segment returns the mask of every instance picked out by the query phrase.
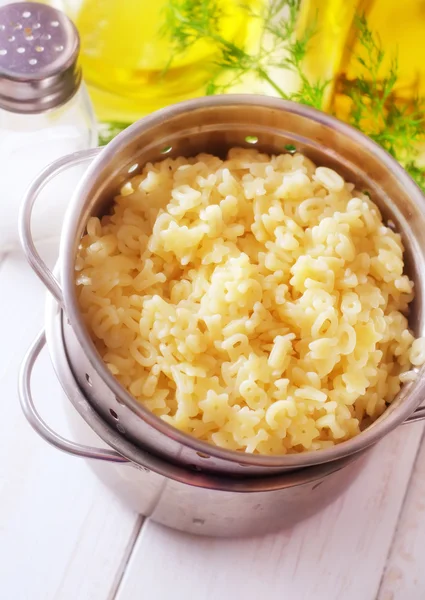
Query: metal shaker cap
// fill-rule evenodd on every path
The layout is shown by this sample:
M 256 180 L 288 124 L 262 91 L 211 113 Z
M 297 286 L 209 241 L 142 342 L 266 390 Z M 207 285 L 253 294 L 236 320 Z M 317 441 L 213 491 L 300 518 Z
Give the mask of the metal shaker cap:
M 51 7 L 40 3 L 28 2 L 19 2 L 6 5 L 0 8 L 0 108 L 13 112 L 30 114 L 43 112 L 61 105 L 68 101 L 77 91 L 81 81 L 81 69 L 77 63 L 79 50 L 79 37 L 75 27 L 65 14 Z

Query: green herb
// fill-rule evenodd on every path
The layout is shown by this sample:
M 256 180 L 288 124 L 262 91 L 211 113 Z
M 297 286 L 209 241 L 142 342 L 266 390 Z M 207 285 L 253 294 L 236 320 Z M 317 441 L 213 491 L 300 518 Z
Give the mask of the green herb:
M 421 187 L 425 190 L 425 172 L 414 163 L 418 155 L 418 144 L 425 141 L 425 124 L 423 103 L 418 99 L 413 99 L 409 104 L 401 105 L 397 100 L 394 90 L 398 77 L 398 65 L 395 57 L 386 73 L 383 68 L 384 53 L 378 36 L 374 34 L 369 30 L 365 16 L 356 17 L 356 25 L 359 33 L 358 38 L 363 53 L 355 58 L 361 71 L 359 77 L 352 81 L 344 80 L 340 82 L 341 92 L 351 99 L 351 107 L 347 120 L 378 143 L 401 163 Z
M 418 166 L 414 161 L 410 161 L 406 163 L 405 162 L 404 167 L 409 174 L 416 182 L 423 191 L 425 191 L 425 168 Z
M 99 146 L 103 146 L 108 143 L 122 131 L 128 127 L 131 123 L 127 123 L 111 121 L 109 122 L 103 122 L 99 123 L 98 129 L 99 141 L 98 140 Z
M 182 53 L 199 40 L 219 33 L 220 23 L 223 12 L 216 0 L 179 0 L 177 1 L 169 1 L 165 9 L 165 18 L 164 23 L 160 31 L 161 35 L 168 37 L 172 35 L 173 50 L 177 53 Z
M 236 85 L 241 83 L 245 77 L 254 75 L 257 79 L 266 83 L 282 98 L 298 101 L 319 108 L 323 105 L 323 97 L 327 82 L 310 82 L 303 73 L 302 66 L 310 40 L 314 33 L 314 27 L 309 28 L 298 40 L 294 37 L 300 0 L 270 0 L 262 11 L 254 11 L 248 6 L 244 7 L 250 17 L 261 21 L 262 34 L 257 49 L 250 51 L 223 37 L 220 31 L 220 18 L 223 14 L 218 0 L 168 0 L 164 30 L 172 41 L 173 47 L 172 52 L 175 56 L 187 50 L 197 41 L 201 39 L 214 45 L 216 53 L 212 76 L 207 86 L 207 94 L 225 93 Z M 286 93 L 271 71 L 281 69 L 288 70 L 299 76 L 300 86 L 296 92 Z
M 270 92 L 283 98 L 299 102 L 320 109 L 324 106 L 325 94 L 328 90 L 329 81 L 312 81 L 306 76 L 303 64 L 316 28 L 315 22 L 300 36 L 296 36 L 297 19 L 301 0 L 270 0 L 262 10 L 256 11 L 247 5 L 243 6 L 251 18 L 259 20 L 262 32 L 257 48 L 249 49 L 223 37 L 220 25 L 225 4 L 217 0 L 167 0 L 162 33 L 172 40 L 172 57 L 183 53 L 200 40 L 210 42 L 215 51 L 215 58 L 211 68 L 211 77 L 206 88 L 207 94 L 226 93 L 248 77 L 256 79 L 269 86 Z M 361 51 L 355 58 L 361 74 L 353 81 L 342 78 L 337 84 L 336 92 L 350 99 L 350 108 L 345 120 L 369 136 L 381 145 L 401 163 L 425 192 L 425 170 L 417 164 L 419 144 L 425 141 L 424 107 L 421 100 L 414 100 L 407 106 L 399 103 L 394 92 L 398 77 L 398 66 L 396 58 L 392 59 L 389 70 L 384 70 L 384 53 L 378 35 L 371 31 L 364 16 L 358 16 L 355 22 Z M 295 91 L 284 90 L 284 73 L 290 71 L 300 83 Z M 290 143 L 285 149 L 289 152 L 293 151 Z M 167 68 L 173 64 L 171 58 Z
M 286 144 L 284 147 L 284 149 L 288 151 L 289 153 L 294 154 L 296 151 L 296 147 L 292 144 Z
M 324 96 L 330 81 L 310 81 L 303 68 L 303 63 L 315 30 L 315 23 L 300 37 L 296 38 L 296 27 L 300 0 L 271 0 L 260 14 L 245 6 L 251 17 L 260 19 L 263 33 L 258 47 L 253 53 L 221 37 L 219 26 L 221 13 L 217 0 L 168 0 L 167 32 L 174 45 L 175 53 L 184 52 L 191 44 L 200 39 L 209 40 L 215 45 L 218 57 L 215 63 L 215 70 L 207 87 L 207 93 L 211 94 L 227 92 L 249 75 L 267 83 L 281 97 L 321 109 L 324 103 Z M 423 107 L 418 99 L 407 106 L 400 106 L 397 102 L 394 91 L 398 76 L 397 59 L 393 59 L 387 73 L 383 71 L 384 53 L 378 36 L 371 31 L 364 16 L 358 16 L 355 23 L 362 52 L 356 59 L 362 74 L 354 81 L 342 80 L 337 91 L 351 99 L 351 108 L 346 120 L 376 141 L 404 165 L 406 169 L 425 191 L 425 172 L 416 163 L 418 143 L 425 140 L 424 129 Z M 284 71 L 290 71 L 296 75 L 299 81 L 299 88 L 294 92 L 285 92 L 282 82 Z M 210 10 L 211 18 L 207 18 Z
M 172 146 L 168 145 L 164 147 L 160 152 L 162 154 L 167 154 L 172 151 Z

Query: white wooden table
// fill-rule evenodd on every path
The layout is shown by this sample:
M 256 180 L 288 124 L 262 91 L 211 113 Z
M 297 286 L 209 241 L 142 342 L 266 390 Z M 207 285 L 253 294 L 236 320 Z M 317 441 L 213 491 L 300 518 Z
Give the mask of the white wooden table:
M 68 456 L 47 445 L 30 429 L 21 413 L 17 395 L 17 373 L 23 354 L 43 323 L 44 290 L 19 252 L 2 257 L 0 267 L 0 389 L 1 393 L 0 452 L 0 600 L 257 600 L 264 597 L 270 600 L 425 600 L 425 444 L 421 444 L 423 425 L 402 426 L 379 445 L 364 471 L 348 492 L 319 514 L 285 532 L 247 540 L 219 540 L 198 538 L 172 531 L 143 519 L 126 508 L 96 479 L 83 460 Z M 51 425 L 64 435 L 69 434 L 61 406 L 61 389 L 52 371 L 48 356 L 45 352 L 35 372 L 35 394 L 40 410 Z M 45 245 L 43 250 L 50 263 L 55 260 L 55 245 Z

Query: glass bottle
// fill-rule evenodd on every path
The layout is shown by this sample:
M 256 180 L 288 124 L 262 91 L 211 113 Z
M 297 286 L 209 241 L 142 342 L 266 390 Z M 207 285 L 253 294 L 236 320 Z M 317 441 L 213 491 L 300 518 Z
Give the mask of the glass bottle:
M 80 0 L 78 10 L 73 13 L 82 43 L 81 59 L 87 83 L 99 120 L 131 122 L 152 111 L 172 103 L 204 94 L 206 84 L 210 79 L 216 56 L 215 43 L 204 39 L 194 41 L 186 51 L 176 52 L 175 40 L 165 28 L 167 11 L 172 7 L 190 6 L 188 10 L 202 10 L 202 5 L 212 5 L 204 0 L 194 0 L 190 2 L 182 2 L 175 0 L 126 0 L 122 3 L 115 0 Z M 255 40 L 260 25 L 259 20 L 250 14 L 250 9 L 261 5 L 265 0 L 247 0 L 243 3 L 238 0 L 213 0 L 218 16 L 218 29 L 222 38 L 241 45 Z
M 77 32 L 70 20 L 62 13 L 49 6 L 30 2 L 21 2 L 0 7 L 0 166 L 2 177 L 2 197 L 0 201 L 0 250 L 6 250 L 17 246 L 17 223 L 20 201 L 27 187 L 38 173 L 52 161 L 64 155 L 97 145 L 97 131 L 94 115 L 88 94 L 81 80 L 81 69 L 78 63 L 79 40 Z M 81 176 L 81 169 L 74 169 L 48 185 L 36 207 L 34 215 L 34 239 L 58 237 L 62 218 L 70 197 L 64 190 L 73 190 Z
M 379 34 L 383 52 L 382 73 L 388 72 L 391 61 L 397 55 L 398 63 L 398 80 L 394 91 L 398 99 L 405 103 L 417 97 L 425 97 L 425 47 L 423 40 L 425 29 L 425 0 L 302 0 L 298 27 L 300 32 L 314 24 L 316 32 L 310 44 L 305 66 L 308 75 L 318 79 L 332 81 L 324 108 L 338 104 L 338 82 L 343 79 L 354 84 L 361 67 L 356 57 L 364 55 L 358 39 L 358 29 L 355 24 L 355 16 L 364 14 L 370 30 Z

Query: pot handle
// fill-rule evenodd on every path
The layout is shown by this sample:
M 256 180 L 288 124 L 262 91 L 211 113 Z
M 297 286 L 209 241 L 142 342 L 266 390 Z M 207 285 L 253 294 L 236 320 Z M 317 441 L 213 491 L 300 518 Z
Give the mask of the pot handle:
M 19 385 L 18 390 L 21 407 L 27 420 L 34 430 L 46 441 L 60 450 L 76 456 L 116 463 L 127 463 L 129 461 L 114 450 L 110 450 L 80 445 L 66 439 L 55 432 L 46 424 L 37 411 L 33 399 L 31 389 L 31 379 L 34 366 L 38 357 L 46 342 L 44 329 L 37 337 L 28 351 L 22 363 L 19 375 Z
M 408 424 L 418 422 L 424 420 L 425 420 L 425 405 L 417 408 L 403 423 L 404 424 Z
M 31 230 L 31 220 L 33 207 L 40 193 L 49 182 L 62 172 L 71 167 L 92 159 L 104 149 L 101 147 L 91 149 L 79 151 L 60 158 L 44 168 L 32 183 L 26 192 L 21 207 L 19 217 L 19 235 L 22 247 L 29 263 L 32 268 L 60 305 L 63 305 L 62 291 L 56 278 L 39 255 L 33 240 Z

